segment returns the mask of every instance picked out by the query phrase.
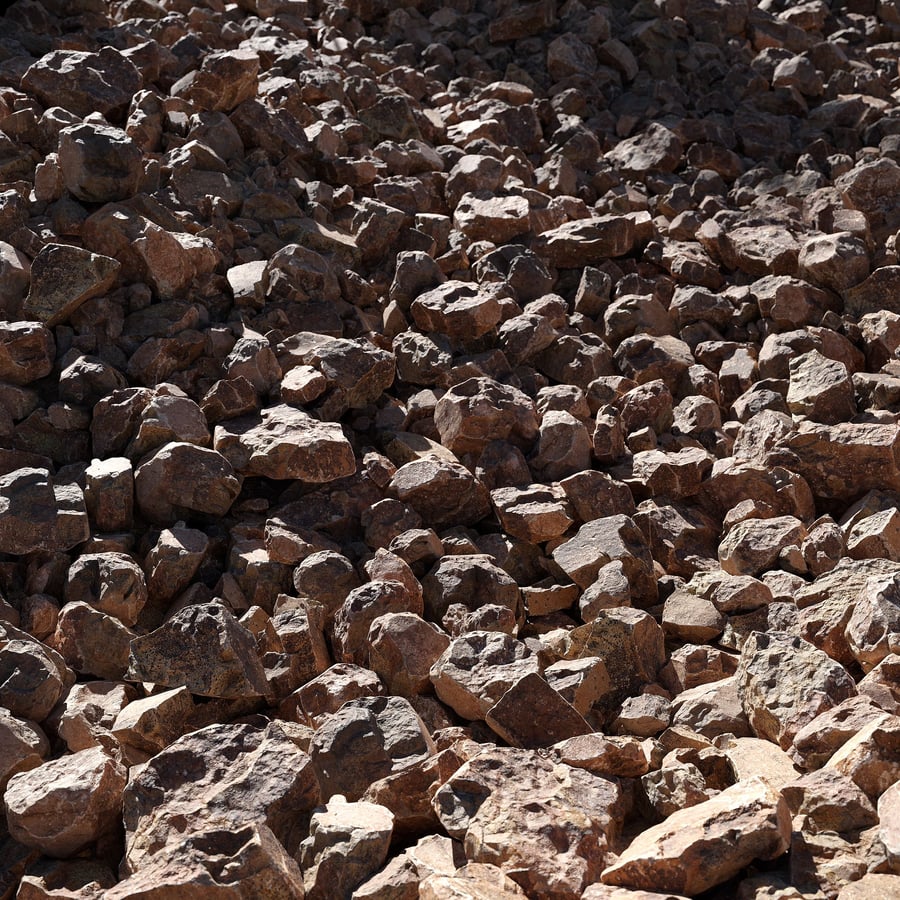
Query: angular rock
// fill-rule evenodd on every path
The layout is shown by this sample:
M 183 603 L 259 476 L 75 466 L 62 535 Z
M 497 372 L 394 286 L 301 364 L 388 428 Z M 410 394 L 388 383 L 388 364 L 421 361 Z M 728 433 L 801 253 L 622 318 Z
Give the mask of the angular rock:
M 234 698 L 262 696 L 268 693 L 268 685 L 251 634 L 238 623 L 227 609 L 219 603 L 207 603 L 188 607 L 179 612 L 152 633 L 134 639 L 131 644 L 128 680 L 147 681 L 167 687 L 185 686 L 193 694 L 211 697 Z

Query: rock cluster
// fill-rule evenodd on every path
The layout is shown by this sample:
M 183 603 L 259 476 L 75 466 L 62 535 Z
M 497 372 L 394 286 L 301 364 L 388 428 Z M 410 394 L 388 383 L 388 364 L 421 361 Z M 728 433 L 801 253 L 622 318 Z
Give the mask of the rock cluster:
M 900 14 L 893 0 L 236 0 L 15 0 L 0 22 L 0 900 L 258 900 L 500 900 L 680 900 L 890 900 L 900 893 Z

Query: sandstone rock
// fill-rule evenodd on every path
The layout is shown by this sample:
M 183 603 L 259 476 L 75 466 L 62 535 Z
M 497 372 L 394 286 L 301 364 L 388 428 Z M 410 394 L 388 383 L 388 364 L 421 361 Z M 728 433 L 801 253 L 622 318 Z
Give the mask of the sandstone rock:
M 131 643 L 128 679 L 138 681 L 148 681 L 167 687 L 186 686 L 190 692 L 202 696 L 232 698 L 266 695 L 268 685 L 250 633 L 239 624 L 225 607 L 217 602 L 187 607 L 150 634 L 135 638 Z
M 886 713 L 869 721 L 864 727 L 841 746 L 825 765 L 851 778 L 873 803 L 897 780 L 900 767 L 897 754 L 897 743 L 900 732 L 900 718 Z
M 853 679 L 845 669 L 826 655 L 801 639 L 783 633 L 765 634 L 754 632 L 743 647 L 736 676 L 744 709 L 756 735 L 771 740 L 787 750 L 800 728 L 818 715 L 857 693 Z
M 164 445 L 135 470 L 135 497 L 140 512 L 153 522 L 166 525 L 195 514 L 219 516 L 227 513 L 240 490 L 241 480 L 227 459 L 217 451 L 183 442 L 172 442 Z
M 544 232 L 540 235 L 540 251 L 551 266 L 571 268 L 595 264 L 604 258 L 624 256 L 630 252 L 635 243 L 634 222 L 626 216 L 602 216 L 595 218 L 580 219 Z
M 425 900 L 449 900 L 457 898 L 468 900 L 488 900 L 526 896 L 522 889 L 498 867 L 491 864 L 469 863 L 456 871 L 453 875 L 431 874 L 419 885 L 419 896 Z
M 6 789 L 4 800 L 10 832 L 18 840 L 27 846 L 35 847 L 48 855 L 67 858 L 115 829 L 119 818 L 127 777 L 125 768 L 99 747 L 82 750 L 70 756 L 44 763 L 36 768 L 13 776 Z
M 362 697 L 348 701 L 318 728 L 310 744 L 309 751 L 323 797 L 327 799 L 339 793 L 351 801 L 359 800 L 371 783 L 423 760 L 434 753 L 434 745 L 422 721 L 406 699 L 398 697 Z
M 727 534 L 719 547 L 719 561 L 725 571 L 732 575 L 757 575 L 766 570 L 773 567 L 786 547 L 799 546 L 806 536 L 806 529 L 798 519 L 792 516 L 779 516 L 766 519 L 748 519 L 735 525 Z
M 644 890 L 674 891 L 694 895 L 725 881 L 754 859 L 774 859 L 784 853 L 790 842 L 790 815 L 786 802 L 763 778 L 755 778 L 731 787 L 703 803 L 675 813 L 664 822 L 642 833 L 601 876 L 604 883 Z
M 384 807 L 365 802 L 348 803 L 341 795 L 335 795 L 326 805 L 324 809 L 313 814 L 310 826 L 310 834 L 301 845 L 299 853 L 304 873 L 305 895 L 309 899 L 354 896 L 355 889 L 382 866 L 387 857 L 393 828 L 393 814 Z

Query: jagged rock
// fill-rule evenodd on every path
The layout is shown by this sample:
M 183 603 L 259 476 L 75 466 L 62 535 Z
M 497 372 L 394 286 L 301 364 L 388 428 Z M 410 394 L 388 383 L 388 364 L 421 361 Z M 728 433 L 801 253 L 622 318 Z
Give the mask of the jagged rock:
M 691 896 L 726 881 L 755 859 L 774 859 L 786 851 L 790 842 L 790 814 L 786 801 L 762 778 L 755 778 L 735 785 L 703 803 L 674 813 L 662 823 L 647 830 L 636 838 L 614 864 L 602 872 L 603 883 L 650 891 L 673 891 Z
M 115 829 L 118 823 L 127 776 L 125 768 L 100 747 L 94 747 L 45 763 L 29 771 L 13 776 L 6 789 L 4 800 L 10 832 L 14 838 L 27 846 L 35 847 L 47 855 L 67 858 Z
M 352 449 L 338 425 L 317 420 L 302 411 L 282 404 L 264 409 L 256 416 L 231 419 L 216 426 L 213 443 L 214 449 L 223 456 L 240 475 L 283 479 L 294 478 L 316 483 L 327 482 L 355 473 L 356 463 Z
M 197 836 L 196 850 L 203 856 L 215 856 L 225 848 L 200 840 L 205 833 L 237 832 L 250 825 L 265 825 L 286 848 L 296 848 L 311 810 L 318 804 L 319 790 L 308 756 L 296 746 L 277 723 L 270 723 L 264 730 L 245 725 L 213 725 L 178 738 L 132 776 L 124 797 L 126 852 L 122 867 L 123 875 L 139 874 L 161 856 L 160 862 L 174 861 L 182 853 L 185 840 Z
M 422 761 L 434 753 L 434 745 L 422 721 L 405 698 L 368 696 L 349 700 L 317 729 L 310 744 L 309 751 L 324 799 L 340 794 L 352 801 L 358 800 L 372 782 Z
M 167 687 L 186 686 L 191 692 L 202 696 L 232 698 L 262 696 L 268 692 L 268 685 L 251 634 L 238 623 L 227 609 L 218 602 L 191 606 L 179 612 L 152 633 L 135 638 L 131 643 L 128 679 L 136 681 L 148 681 Z

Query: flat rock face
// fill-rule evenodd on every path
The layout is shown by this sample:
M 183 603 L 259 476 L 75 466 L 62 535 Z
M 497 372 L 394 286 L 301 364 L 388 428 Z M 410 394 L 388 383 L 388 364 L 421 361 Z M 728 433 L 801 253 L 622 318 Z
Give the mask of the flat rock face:
M 790 837 L 790 814 L 785 800 L 762 778 L 753 778 L 727 789 L 704 803 L 673 813 L 666 821 L 641 834 L 602 875 L 603 883 L 653 891 L 673 891 L 693 896 L 728 879 L 752 859 L 774 859 L 786 850 Z M 721 836 L 728 833 L 728 842 L 721 842 Z
M 0 900 L 102 900 L 485 900 L 521 896 L 544 900 L 783 900 L 893 897 L 900 874 L 896 819 L 900 753 L 900 136 L 897 125 L 899 16 L 891 0 L 556 2 L 552 0 L 235 0 L 11 0 L 0 20 Z

